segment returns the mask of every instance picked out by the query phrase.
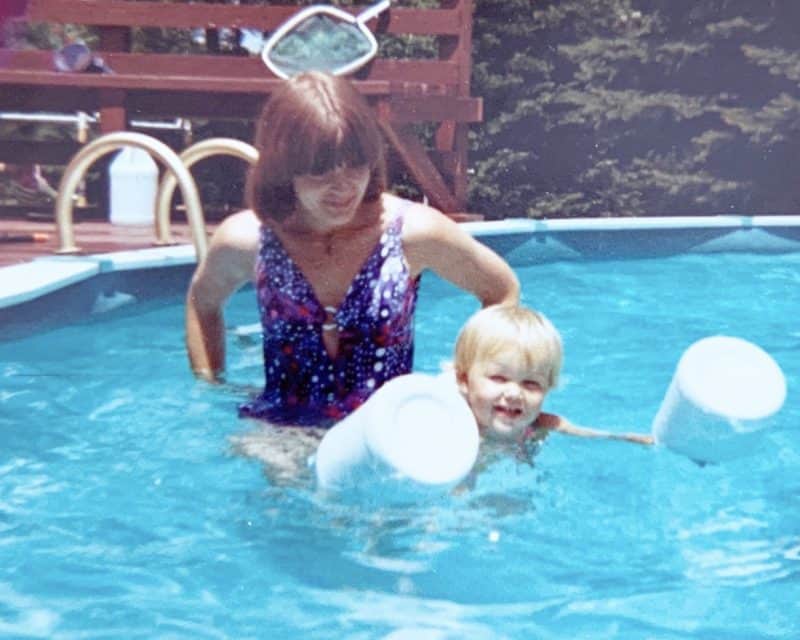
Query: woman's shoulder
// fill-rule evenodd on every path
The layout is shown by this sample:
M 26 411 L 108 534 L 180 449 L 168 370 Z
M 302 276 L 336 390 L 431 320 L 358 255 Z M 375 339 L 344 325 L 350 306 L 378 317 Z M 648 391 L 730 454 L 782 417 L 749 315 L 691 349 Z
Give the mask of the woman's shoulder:
M 260 239 L 261 223 L 252 210 L 245 210 L 226 217 L 218 226 L 211 243 L 219 249 L 230 249 L 238 251 L 257 251 Z
M 390 194 L 384 194 L 384 209 L 389 215 L 390 219 L 394 219 L 398 216 L 402 216 L 403 222 L 403 238 L 405 242 L 434 238 L 440 234 L 447 233 L 453 223 L 450 219 L 438 210 L 423 203 L 413 201 Z
M 261 223 L 252 211 L 243 211 L 231 215 L 225 218 L 216 229 L 211 240 L 208 253 L 204 262 L 203 272 L 214 273 L 236 283 L 251 279 L 259 246 Z

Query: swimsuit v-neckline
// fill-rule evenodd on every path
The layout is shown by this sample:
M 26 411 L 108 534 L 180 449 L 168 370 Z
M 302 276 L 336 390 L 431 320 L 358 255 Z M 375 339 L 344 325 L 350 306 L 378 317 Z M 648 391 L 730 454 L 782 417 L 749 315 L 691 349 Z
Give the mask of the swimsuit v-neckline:
M 396 223 L 398 216 L 395 215 L 381 232 L 377 241 L 354 274 L 350 281 L 343 297 L 336 306 L 322 304 L 310 280 L 289 253 L 277 233 L 266 225 L 262 225 L 262 233 L 267 237 L 271 238 L 272 242 L 286 259 L 293 273 L 306 291 L 309 300 L 311 300 L 319 317 L 327 317 L 329 312 L 334 321 L 338 321 L 338 316 L 348 303 L 355 290 L 354 284 L 360 279 L 376 256 L 380 252 L 384 245 L 387 231 Z
M 381 232 L 379 239 L 365 235 L 358 255 L 353 255 L 352 268 L 363 250 L 366 258 L 343 295 L 336 317 L 339 342 L 332 355 L 326 348 L 323 324 L 326 320 L 324 310 L 309 280 L 288 253 L 273 229 L 263 227 L 260 234 L 261 245 L 256 266 L 256 294 L 262 329 L 262 345 L 265 380 L 264 390 L 256 400 L 241 407 L 240 414 L 281 424 L 302 425 L 328 425 L 352 412 L 388 380 L 412 370 L 414 346 L 414 318 L 418 289 L 418 277 L 412 277 L 404 255 L 402 236 L 404 216 L 397 210 L 387 216 L 386 223 L 373 230 Z M 296 254 L 302 258 L 303 243 L 298 243 Z M 324 277 L 324 268 L 313 271 Z

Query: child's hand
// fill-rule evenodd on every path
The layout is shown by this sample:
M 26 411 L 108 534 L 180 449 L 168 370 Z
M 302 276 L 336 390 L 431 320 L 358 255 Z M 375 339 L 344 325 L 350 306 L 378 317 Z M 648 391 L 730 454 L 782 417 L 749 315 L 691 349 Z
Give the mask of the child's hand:
M 654 439 L 651 435 L 643 434 L 629 434 L 620 434 L 618 437 L 623 440 L 644 445 L 654 445 Z
M 553 414 L 541 413 L 535 423 L 537 429 L 558 431 L 560 433 L 579 437 L 616 440 L 629 442 L 644 445 L 654 445 L 654 440 L 651 435 L 642 433 L 617 433 L 594 429 L 576 426 L 563 417 Z

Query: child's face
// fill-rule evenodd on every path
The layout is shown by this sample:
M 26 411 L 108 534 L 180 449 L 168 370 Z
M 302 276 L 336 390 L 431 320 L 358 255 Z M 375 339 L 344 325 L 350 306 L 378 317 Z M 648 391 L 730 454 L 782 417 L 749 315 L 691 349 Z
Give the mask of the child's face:
M 508 440 L 519 439 L 539 415 L 547 390 L 548 372 L 530 366 L 515 352 L 510 350 L 502 352 L 490 360 L 476 362 L 467 372 L 458 372 L 459 388 L 472 410 L 482 434 L 486 437 Z

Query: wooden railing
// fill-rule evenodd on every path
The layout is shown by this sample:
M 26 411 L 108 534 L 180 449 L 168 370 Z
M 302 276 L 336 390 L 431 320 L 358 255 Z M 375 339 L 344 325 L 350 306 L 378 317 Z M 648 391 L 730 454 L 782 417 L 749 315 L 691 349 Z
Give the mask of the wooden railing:
M 127 130 L 131 119 L 154 118 L 254 119 L 271 91 L 282 81 L 272 75 L 259 58 L 209 53 L 175 54 L 133 51 L 133 28 L 164 27 L 187 29 L 253 28 L 270 32 L 300 8 L 296 5 L 246 6 L 200 3 L 119 0 L 29 0 L 25 21 L 85 25 L 95 29 L 100 39 L 97 50 L 114 74 L 61 72 L 54 69 L 51 51 L 0 49 L 0 111 L 32 112 L 37 111 L 84 112 L 98 114 L 101 133 Z M 354 76 L 354 83 L 375 108 L 388 141 L 417 184 L 433 205 L 451 213 L 463 210 L 467 187 L 467 127 L 482 119 L 482 100 L 470 95 L 472 0 L 442 0 L 438 9 L 391 8 L 368 25 L 376 34 L 431 36 L 437 41 L 438 57 L 431 59 L 391 59 L 379 57 Z M 0 139 L 0 160 L 19 158 L 19 147 L 12 141 Z M 432 140 L 420 140 L 413 127 L 420 123 L 434 123 L 435 131 Z M 35 149 L 25 149 L 28 157 L 35 157 Z M 364 6 L 347 8 L 357 14 Z

